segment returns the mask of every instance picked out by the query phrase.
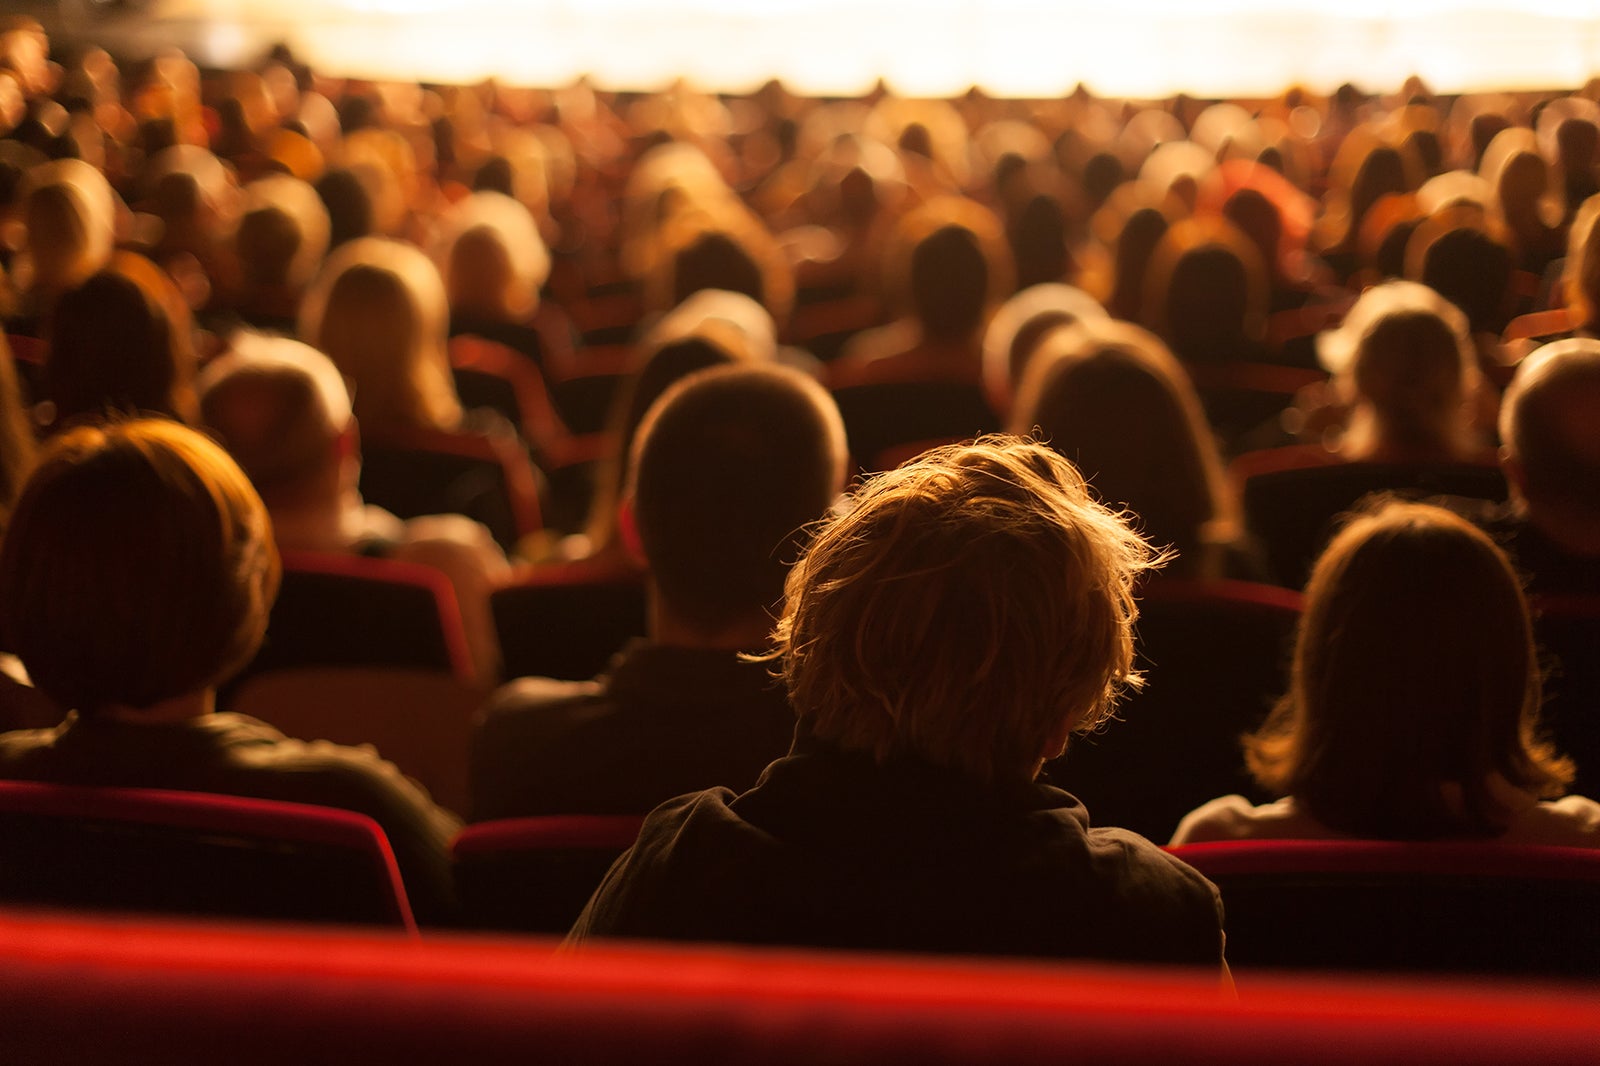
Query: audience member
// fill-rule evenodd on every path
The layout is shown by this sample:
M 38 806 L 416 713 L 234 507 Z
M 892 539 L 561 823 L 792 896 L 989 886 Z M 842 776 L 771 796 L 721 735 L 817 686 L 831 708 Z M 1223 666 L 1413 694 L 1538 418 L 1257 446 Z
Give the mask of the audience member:
M 268 509 L 278 550 L 348 553 L 420 563 L 445 573 L 455 591 L 479 679 L 490 683 L 498 677 L 499 653 L 488 597 L 495 584 L 509 576 L 508 562 L 486 528 L 460 515 L 434 515 L 402 521 L 383 509 L 365 504 L 358 488 L 361 465 L 358 428 L 346 385 L 331 361 L 314 349 L 291 339 L 244 334 L 233 339 L 233 350 L 209 364 L 200 379 L 200 418 L 243 469 Z
M 1432 290 L 1418 283 L 1394 281 L 1367 290 L 1350 310 L 1340 327 L 1319 335 L 1318 352 L 1323 365 L 1334 374 L 1335 400 L 1345 406 L 1346 414 L 1337 451 L 1339 459 L 1402 462 L 1474 461 L 1489 453 L 1474 425 L 1480 377 L 1468 323 L 1462 312 Z
M 299 302 L 321 266 L 330 244 L 330 222 L 328 212 L 312 185 L 289 175 L 270 175 L 248 184 L 243 190 L 241 216 L 234 238 L 234 252 L 237 263 L 237 290 L 231 295 L 230 308 L 240 321 L 252 329 L 291 336 L 296 332 Z
M 588 683 L 525 678 L 505 686 L 487 705 L 472 746 L 473 819 L 559 813 L 642 813 L 680 793 L 721 785 L 743 792 L 768 764 L 788 752 L 796 721 L 785 694 L 764 663 L 740 654 L 763 649 L 782 599 L 784 578 L 810 523 L 822 516 L 844 485 L 846 454 L 843 426 L 829 396 L 811 379 L 791 369 L 763 366 L 729 366 L 704 370 L 678 382 L 653 405 L 638 435 L 626 516 L 649 571 L 650 639 L 624 648 L 606 675 Z
M 112 413 L 157 415 L 192 423 L 196 416 L 194 381 L 197 361 L 188 308 L 170 277 L 152 262 L 131 253 L 117 253 L 108 266 L 60 295 L 47 324 L 49 356 L 44 368 L 42 398 L 50 403 L 48 423 L 59 428 L 76 420 L 102 418 Z
M 1240 796 L 1224 796 L 1190 813 L 1178 827 L 1172 844 L 1243 838 L 1350 837 L 1408 840 L 1486 838 L 1512 842 L 1600 847 L 1600 804 L 1577 795 L 1558 800 L 1574 770 L 1542 737 L 1539 719 L 1541 679 L 1527 602 L 1508 558 L 1485 534 L 1451 512 L 1423 504 L 1390 502 L 1352 521 L 1318 560 L 1307 587 L 1288 692 L 1259 731 L 1245 739 L 1245 759 L 1258 783 L 1285 798 L 1257 807 Z
M 436 921 L 449 914 L 452 893 L 446 846 L 460 823 L 372 750 L 290 740 L 261 721 L 213 710 L 217 687 L 252 658 L 262 638 L 280 573 L 266 512 L 245 476 L 220 448 L 188 428 L 158 419 L 69 429 L 47 446 L 16 507 L 0 553 L 0 627 L 40 692 L 72 712 L 59 727 L 0 734 L 0 777 L 60 783 L 205 791 L 347 808 L 374 817 L 390 840 L 419 918 Z
M 790 574 L 773 650 L 800 721 L 793 750 L 742 795 L 721 787 L 669 801 L 649 815 L 637 843 L 612 869 L 573 929 L 572 941 L 611 936 L 1220 964 L 1222 941 L 1217 891 L 1197 874 L 1132 833 L 1090 825 L 1078 801 L 1035 780 L 1044 761 L 1061 753 L 1071 732 L 1093 729 L 1110 714 L 1118 688 L 1138 681 L 1133 666 L 1134 587 L 1154 553 L 1113 514 L 1093 502 L 1081 477 L 1065 459 L 1044 448 L 1005 437 L 934 451 L 867 484 L 844 512 L 823 527 Z
M 1102 319 L 1055 330 L 1042 340 L 1024 378 L 1010 425 L 1011 432 L 1035 437 L 1072 461 L 1085 477 L 1096 497 L 1110 507 L 1132 511 L 1139 531 L 1154 544 L 1175 548 L 1177 556 L 1168 572 L 1195 578 L 1256 575 L 1241 553 L 1241 517 L 1197 394 L 1181 366 L 1158 337 L 1129 324 Z
M 462 411 L 453 382 L 447 348 L 448 309 L 444 286 L 433 263 L 415 246 L 387 238 L 360 238 L 337 247 L 306 295 L 300 310 L 300 338 L 329 357 L 352 384 L 355 417 L 370 435 L 420 429 L 455 430 L 461 427 Z
M 981 384 L 983 331 L 994 306 L 1011 291 L 1012 267 L 1000 224 L 988 210 L 970 201 L 947 197 L 923 205 L 903 219 L 885 259 L 884 286 L 891 295 L 889 306 L 899 308 L 903 316 L 890 324 L 859 334 L 846 344 L 838 360 L 828 366 L 830 383 L 835 387 L 883 381 L 936 380 Z
M 1529 593 L 1600 594 L 1600 410 L 1600 339 L 1574 338 L 1548 344 L 1524 359 L 1504 397 L 1500 413 L 1501 461 L 1512 496 L 1508 510 L 1489 524 L 1526 577 Z

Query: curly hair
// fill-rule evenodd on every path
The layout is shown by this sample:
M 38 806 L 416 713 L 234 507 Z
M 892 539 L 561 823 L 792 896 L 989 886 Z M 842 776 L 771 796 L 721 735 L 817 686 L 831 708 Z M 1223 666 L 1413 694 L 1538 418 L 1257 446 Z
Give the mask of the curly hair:
M 1133 663 L 1134 590 L 1140 574 L 1164 562 L 1118 515 L 1095 502 L 1071 462 L 1045 447 L 1013 437 L 989 436 L 970 444 L 943 447 L 865 484 L 844 512 L 824 525 L 788 577 L 786 608 L 775 630 L 771 658 L 778 661 L 794 707 L 813 735 L 847 749 L 871 752 L 879 761 L 907 755 L 985 782 L 1032 778 L 1044 760 L 1060 753 L 1070 731 L 1089 731 L 1107 718 L 1121 689 L 1141 684 Z

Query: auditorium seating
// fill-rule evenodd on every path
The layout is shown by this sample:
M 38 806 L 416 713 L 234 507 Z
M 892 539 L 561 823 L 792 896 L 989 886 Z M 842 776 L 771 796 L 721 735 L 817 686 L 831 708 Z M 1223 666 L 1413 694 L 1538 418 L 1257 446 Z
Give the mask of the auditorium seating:
M 495 590 L 490 600 L 506 677 L 541 676 L 570 680 L 586 680 L 601 672 L 626 641 L 646 635 L 646 594 L 641 571 L 616 564 L 580 562 L 538 568 L 519 580 Z
M 614 860 L 633 844 L 643 819 L 639 816 L 558 816 L 517 818 L 483 822 L 468 827 L 459 834 L 451 850 L 464 924 L 483 928 L 561 934 L 571 927 Z
M 1240 488 L 1247 527 L 1260 541 L 1275 579 L 1288 587 L 1301 588 L 1316 557 L 1337 528 L 1337 518 L 1372 492 L 1390 492 L 1416 499 L 1448 495 L 1498 502 L 1505 501 L 1508 489 L 1499 467 L 1492 462 L 1424 463 L 1337 462 L 1317 445 L 1248 452 L 1231 462 L 1228 475 Z
M 412 563 L 333 553 L 284 552 L 282 582 L 269 619 L 266 639 L 254 660 L 232 681 L 235 687 L 253 676 L 286 669 L 312 667 L 402 667 L 436 671 L 469 682 L 474 672 L 458 604 L 448 579 L 439 571 Z
M 1095 824 L 1125 827 L 1164 844 L 1184 814 L 1214 797 L 1234 792 L 1258 796 L 1243 764 L 1239 737 L 1257 727 L 1286 687 L 1291 644 L 1300 609 L 1300 595 L 1285 589 L 1239 581 L 1196 581 L 1157 578 L 1142 590 L 1138 624 L 1138 666 L 1147 675 L 1144 689 L 1125 695 L 1116 718 L 1094 734 L 1073 738 L 1064 757 L 1047 764 L 1048 779 L 1083 800 Z
M 1600 1008 L 1591 986 L 1258 976 L 1239 979 L 1237 999 L 1220 989 L 1214 974 L 1089 964 L 1050 964 L 639 945 L 597 946 L 575 954 L 553 954 L 551 942 L 439 937 L 417 943 L 380 935 L 100 919 L 9 912 L 0 917 L 0 988 L 5 989 L 7 1021 L 0 1029 L 0 1060 L 14 1066 L 67 1063 L 180 1066 L 445 1062 L 471 1063 L 710 1064 L 916 1063 L 933 1066 L 973 1063 L 1256 1066 L 1362 1064 L 1381 1066 L 1472 1066 L 1593 1061 Z
M 1482 843 L 1268 840 L 1193 844 L 1169 849 L 1218 884 L 1226 904 L 1227 957 L 1239 972 L 1269 967 L 1512 974 L 1592 979 L 1600 977 L 1600 850 Z
M 502 423 L 503 431 L 485 433 L 426 430 L 363 434 L 360 489 L 366 501 L 404 518 L 443 513 L 460 513 L 485 525 L 503 549 L 513 550 L 522 538 L 542 529 L 537 476 L 515 433 Z
M 406 666 L 315 666 L 275 671 L 253 677 L 232 689 L 226 709 L 265 721 L 291 737 L 309 741 L 324 740 L 343 745 L 373 745 L 382 756 L 424 786 L 438 804 L 459 812 L 468 807 L 468 748 L 474 714 L 488 696 L 486 690 L 451 673 Z
M 387 837 L 371 818 L 349 811 L 291 803 L 202 793 L 0 781 L 0 902 L 104 910 L 264 918 L 301 922 L 372 923 L 417 932 Z

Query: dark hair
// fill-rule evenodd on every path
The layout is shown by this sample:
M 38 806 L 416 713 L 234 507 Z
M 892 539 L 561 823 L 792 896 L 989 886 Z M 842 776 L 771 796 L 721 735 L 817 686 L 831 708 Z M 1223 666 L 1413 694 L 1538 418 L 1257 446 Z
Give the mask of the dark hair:
M 946 225 L 935 230 L 917 243 L 911 254 L 910 294 L 914 313 L 928 337 L 954 339 L 968 337 L 981 326 L 990 283 L 990 266 L 976 233 L 961 225 Z
M 1541 684 L 1528 605 L 1508 558 L 1485 534 L 1451 512 L 1428 505 L 1385 501 L 1345 526 L 1318 560 L 1307 585 L 1289 689 L 1261 730 L 1245 739 L 1246 761 L 1262 786 L 1292 796 L 1309 814 L 1332 829 L 1357 836 L 1398 839 L 1496 835 L 1511 814 L 1495 792 L 1493 778 L 1534 794 L 1559 795 L 1574 771 L 1539 735 Z
M 330 222 L 329 250 L 353 239 L 373 234 L 375 230 L 374 209 L 370 195 L 355 173 L 347 169 L 330 169 L 314 185 L 328 211 Z
M 779 605 L 788 568 L 799 553 L 807 526 L 822 516 L 842 486 L 846 453 L 843 427 L 832 399 L 815 381 L 796 371 L 772 366 L 738 365 L 708 368 L 681 380 L 654 403 L 639 430 L 631 486 L 637 532 L 659 594 L 678 617 L 710 635 Z
M 194 418 L 192 387 L 195 356 L 183 323 L 176 323 L 150 290 L 120 269 L 107 269 L 92 276 L 81 285 L 63 294 L 53 310 L 48 329 L 50 353 L 44 372 L 44 394 L 55 406 L 57 425 L 82 417 L 102 417 L 109 412 L 157 414 L 186 421 Z

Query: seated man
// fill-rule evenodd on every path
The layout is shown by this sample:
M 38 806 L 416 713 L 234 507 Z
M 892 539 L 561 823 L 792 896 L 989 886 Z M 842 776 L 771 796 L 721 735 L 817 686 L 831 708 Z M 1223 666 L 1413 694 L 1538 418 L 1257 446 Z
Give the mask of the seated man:
M 1502 462 L 1512 499 L 1508 512 L 1490 525 L 1528 578 L 1530 594 L 1600 594 L 1600 418 L 1600 341 L 1584 338 L 1558 341 L 1536 350 L 1524 360 L 1504 397 L 1501 412 Z
M 509 573 L 509 565 L 486 528 L 460 515 L 437 515 L 402 521 L 385 510 L 364 504 L 358 488 L 361 467 L 356 425 L 344 379 L 326 356 L 305 344 L 282 337 L 240 334 L 233 339 L 233 351 L 212 362 L 199 379 L 202 422 L 238 462 L 262 497 L 271 516 L 275 542 L 280 551 L 349 552 L 417 563 L 442 571 L 454 587 L 478 679 L 490 684 L 498 677 L 499 653 L 488 598 L 495 582 Z
M 145 420 L 67 430 L 47 447 L 20 497 L 0 553 L 0 630 L 43 696 L 72 712 L 55 728 L 20 730 L 0 735 L 0 778 L 96 786 L 157 788 L 217 793 L 343 808 L 373 817 L 388 835 L 418 920 L 436 921 L 449 915 L 453 897 L 447 848 L 460 822 L 373 750 L 290 739 L 260 720 L 215 710 L 216 689 L 252 658 L 261 642 L 280 577 L 263 504 L 239 468 L 213 442 L 174 422 Z
M 842 424 L 830 398 L 814 381 L 793 370 L 759 366 L 723 366 L 695 373 L 672 388 L 651 408 L 637 437 L 629 502 L 624 504 L 649 571 L 651 639 L 625 647 L 605 676 L 585 683 L 525 677 L 504 687 L 487 705 L 472 747 L 473 819 L 560 813 L 639 814 L 680 793 L 720 785 L 743 790 L 789 748 L 796 721 L 785 694 L 766 666 L 741 655 L 764 647 L 804 528 L 822 516 L 844 485 L 846 451 Z
M 1109 716 L 1118 689 L 1139 682 L 1132 663 L 1135 581 L 1155 564 L 1150 548 L 1114 514 L 1093 501 L 1076 469 L 1049 449 L 1003 436 L 933 451 L 866 484 L 849 509 L 825 526 L 789 574 L 786 605 L 772 647 L 800 721 L 793 749 L 743 795 L 721 788 L 676 798 L 649 814 L 636 844 L 613 867 L 571 932 L 573 942 L 602 936 L 1222 964 L 1221 908 L 1216 889 L 1195 871 L 1129 831 L 1089 827 L 1089 815 L 1073 796 L 1035 781 L 1044 761 L 1062 754 L 1070 734 L 1094 729 Z

